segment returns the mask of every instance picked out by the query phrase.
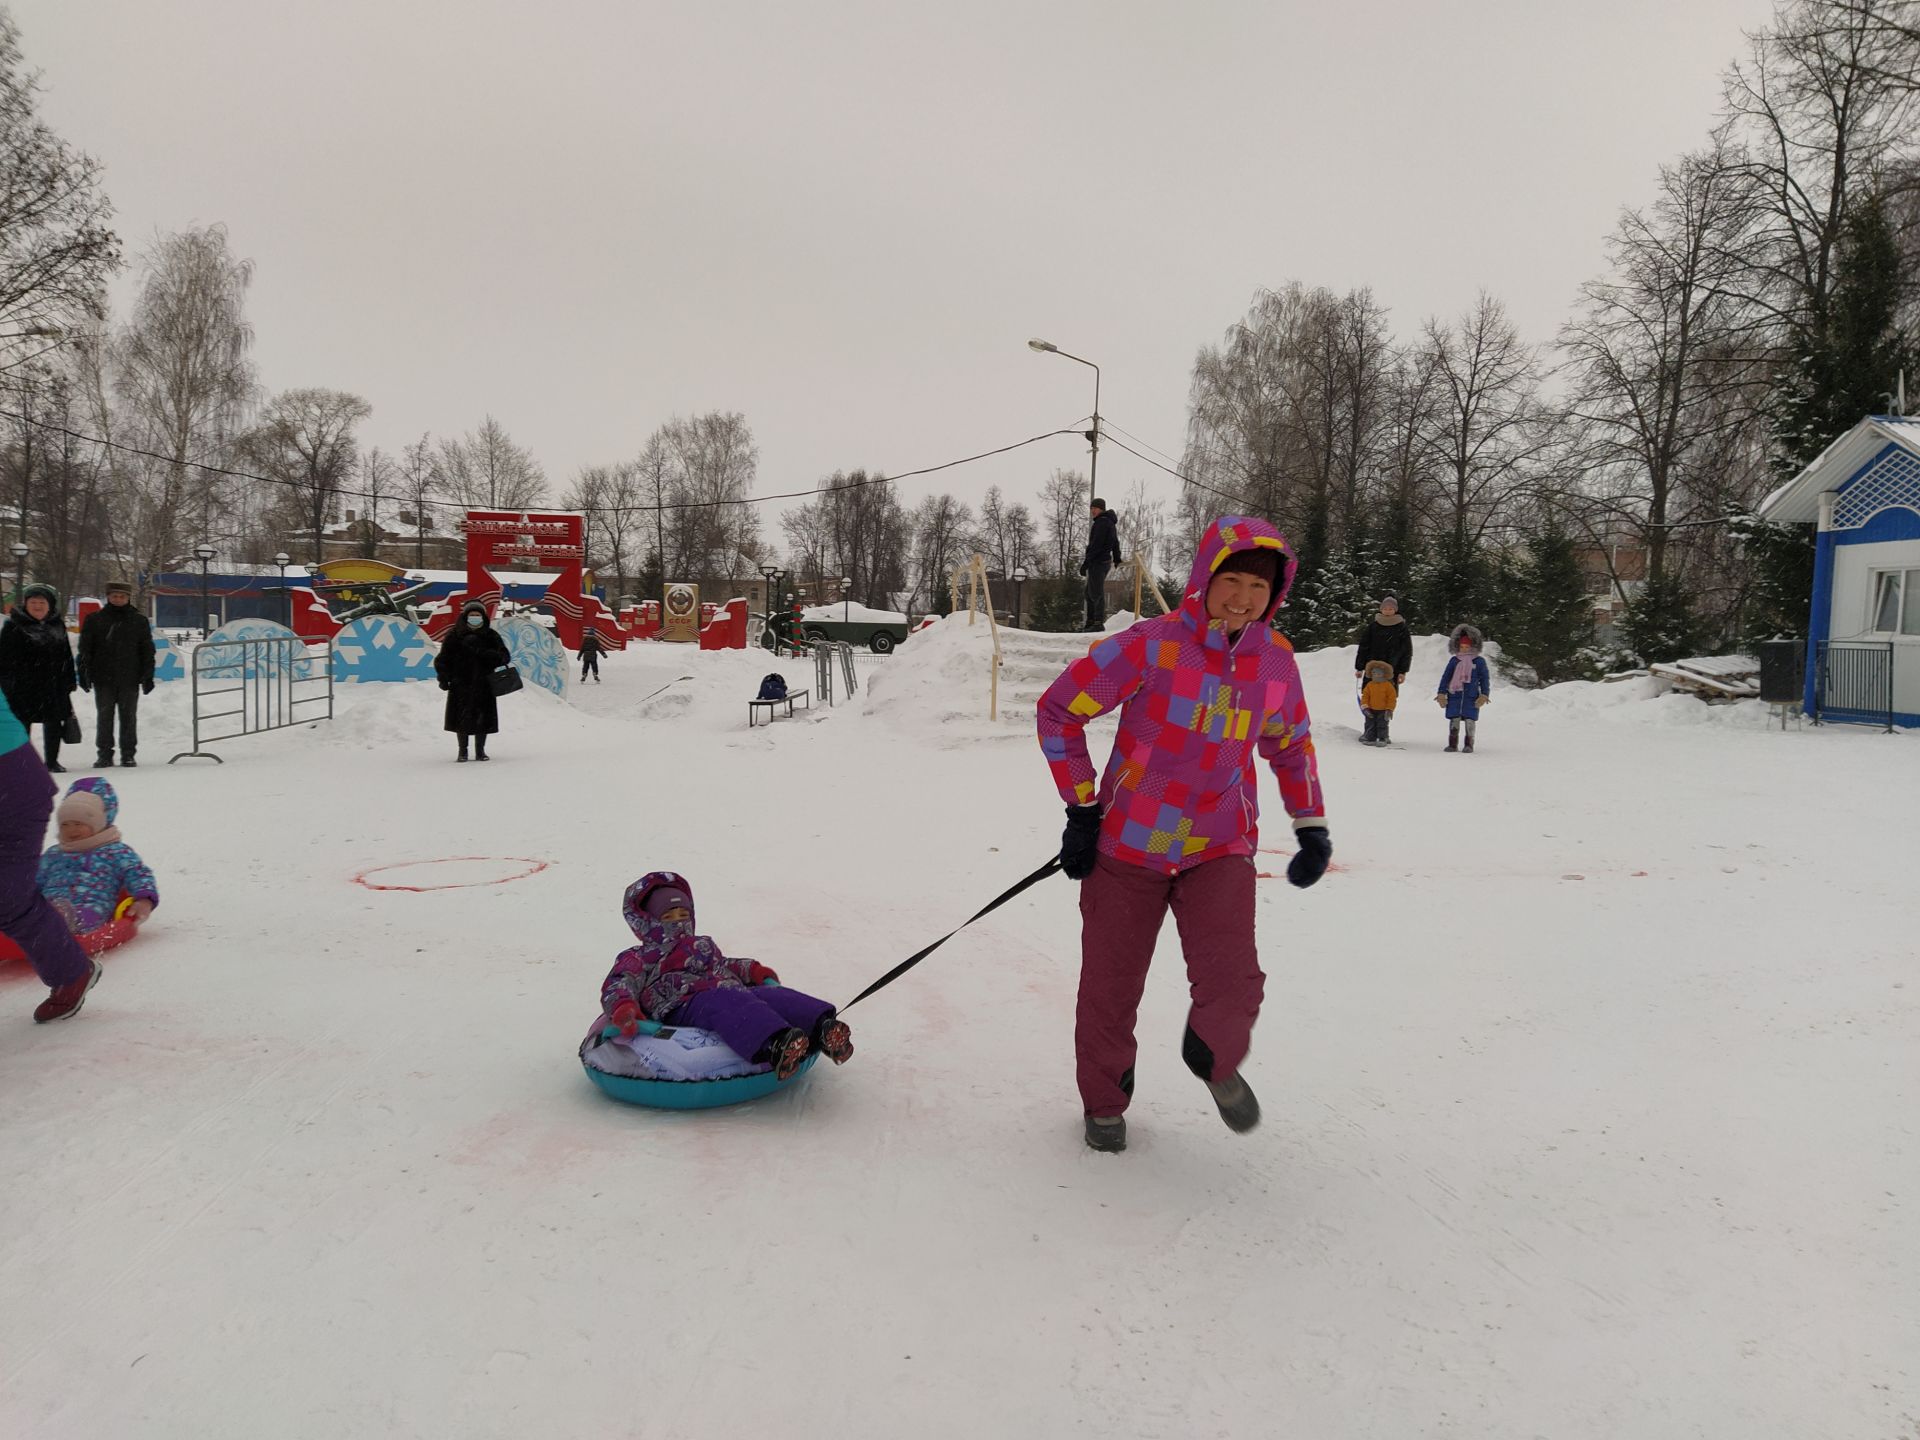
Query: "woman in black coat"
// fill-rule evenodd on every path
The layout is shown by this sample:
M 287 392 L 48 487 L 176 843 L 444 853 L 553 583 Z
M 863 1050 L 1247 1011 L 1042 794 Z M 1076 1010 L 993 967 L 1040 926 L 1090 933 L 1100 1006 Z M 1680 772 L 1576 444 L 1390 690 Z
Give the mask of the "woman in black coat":
M 37 583 L 24 588 L 21 605 L 10 610 L 7 623 L 0 631 L 0 688 L 15 716 L 28 728 L 37 722 L 43 726 L 45 762 L 49 772 L 65 773 L 58 759 L 65 725 L 72 712 L 71 696 L 77 683 L 74 660 L 57 591 L 50 585 Z
M 487 761 L 486 737 L 498 731 L 498 707 L 491 680 L 494 671 L 512 662 L 505 642 L 490 624 L 485 606 L 476 600 L 465 603 L 452 630 L 448 633 L 434 662 L 441 688 L 447 692 L 444 729 L 458 736 L 457 762 L 467 762 L 469 737 L 473 738 L 476 760 Z

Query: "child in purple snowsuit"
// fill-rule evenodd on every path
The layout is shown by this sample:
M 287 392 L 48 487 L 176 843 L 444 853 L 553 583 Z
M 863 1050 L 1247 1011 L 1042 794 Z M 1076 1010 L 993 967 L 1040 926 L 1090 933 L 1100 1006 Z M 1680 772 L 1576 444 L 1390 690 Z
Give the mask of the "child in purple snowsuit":
M 626 888 L 622 913 L 640 943 L 621 953 L 602 985 L 603 1022 L 632 1037 L 641 1019 L 711 1031 L 746 1061 L 771 1064 L 780 1079 L 790 1078 L 814 1047 L 840 1065 L 853 1054 L 849 1030 L 830 1003 L 779 985 L 776 972 L 754 960 L 726 956 L 710 937 L 696 934 L 690 885 L 675 872 L 651 872 Z
M 18 946 L 52 994 L 33 1012 L 36 1024 L 67 1018 L 78 1012 L 101 973 L 100 965 L 84 953 L 57 912 L 38 891 L 36 865 L 57 789 L 46 767 L 4 699 L 0 697 L 0 931 Z

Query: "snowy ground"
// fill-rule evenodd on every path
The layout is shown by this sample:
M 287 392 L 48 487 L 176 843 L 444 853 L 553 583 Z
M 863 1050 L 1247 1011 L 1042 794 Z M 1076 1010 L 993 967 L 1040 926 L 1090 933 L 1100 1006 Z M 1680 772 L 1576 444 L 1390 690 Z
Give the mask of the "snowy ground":
M 1033 696 L 1071 650 L 1056 637 L 1007 636 L 1000 724 L 986 721 L 985 628 L 948 623 L 863 669 L 861 700 L 749 732 L 743 705 L 771 658 L 646 646 L 607 658 L 601 687 L 510 698 L 492 764 L 454 767 L 432 686 L 345 690 L 334 724 L 218 745 L 228 763 L 161 765 L 180 740 L 184 686 L 169 686 L 143 711 L 145 768 L 121 775 L 124 829 L 161 875 L 163 907 L 72 1024 L 34 1028 L 32 976 L 0 972 L 0 1155 L 15 1215 L 0 1237 L 0 1435 L 49 1440 L 155 1437 L 902 1436 L 1920 1437 L 1920 1226 L 1916 1226 L 1915 738 L 1851 730 L 1769 732 L 1758 706 L 1713 709 L 1636 684 L 1496 694 L 1476 756 L 1442 755 L 1427 640 L 1389 752 L 1359 747 L 1345 656 L 1306 657 L 1339 868 L 1311 893 L 1267 881 L 1261 919 L 1269 998 L 1249 1069 L 1267 1118 L 1248 1138 L 1227 1133 L 1177 1057 L 1184 989 L 1169 926 L 1146 1000 L 1132 1149 L 1112 1158 L 1082 1148 L 1070 1055 L 1078 925 L 1070 882 L 1053 879 L 851 1013 L 859 1054 L 756 1106 L 685 1116 L 618 1106 L 586 1084 L 573 1054 L 624 930 L 616 906 L 626 881 L 660 864 L 691 876 L 706 930 L 812 991 L 845 997 L 1048 856 L 1061 818 L 1030 735 Z M 510 883 L 411 894 L 354 885 L 365 867 L 444 857 L 524 857 L 548 868 Z M 487 879 L 532 868 L 508 859 L 390 876 L 406 884 Z

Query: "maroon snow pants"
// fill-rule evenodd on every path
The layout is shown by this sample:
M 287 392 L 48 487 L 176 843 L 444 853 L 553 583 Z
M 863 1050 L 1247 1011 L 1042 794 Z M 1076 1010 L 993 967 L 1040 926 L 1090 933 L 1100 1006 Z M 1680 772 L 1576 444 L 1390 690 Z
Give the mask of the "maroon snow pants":
M 1224 1079 L 1236 1073 L 1247 1052 L 1265 989 L 1255 947 L 1255 866 L 1249 856 L 1224 857 L 1171 876 L 1101 855 L 1093 873 L 1082 882 L 1083 953 L 1075 1036 L 1078 1084 L 1088 1116 L 1118 1116 L 1126 1110 L 1132 1093 L 1137 1012 L 1161 923 L 1171 907 L 1187 965 L 1191 1002 L 1182 1058 L 1204 1080 Z

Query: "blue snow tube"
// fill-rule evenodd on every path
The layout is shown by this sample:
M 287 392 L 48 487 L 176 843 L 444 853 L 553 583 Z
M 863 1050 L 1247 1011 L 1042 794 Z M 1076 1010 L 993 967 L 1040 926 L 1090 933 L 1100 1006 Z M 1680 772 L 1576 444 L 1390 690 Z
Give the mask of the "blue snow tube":
M 718 1078 L 684 1079 L 642 1078 L 617 1075 L 599 1069 L 588 1063 L 585 1056 L 594 1041 L 614 1038 L 619 1032 L 610 1026 L 589 1037 L 581 1046 L 580 1059 L 586 1074 L 603 1092 L 622 1102 L 653 1108 L 686 1110 L 712 1108 L 755 1100 L 794 1083 L 811 1068 L 819 1056 L 817 1051 L 809 1053 L 790 1077 L 783 1082 L 770 1067 L 756 1073 Z M 645 1019 L 637 1027 L 640 1035 L 657 1036 L 665 1030 L 691 1027 L 666 1027 Z

